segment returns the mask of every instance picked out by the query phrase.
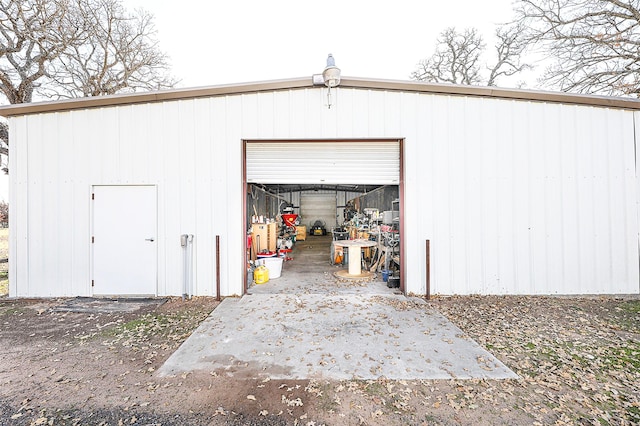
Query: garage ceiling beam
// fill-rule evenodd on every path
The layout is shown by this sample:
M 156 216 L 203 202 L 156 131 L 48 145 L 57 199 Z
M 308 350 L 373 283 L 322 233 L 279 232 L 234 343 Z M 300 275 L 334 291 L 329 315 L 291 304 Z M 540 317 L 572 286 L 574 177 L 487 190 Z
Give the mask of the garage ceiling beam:
M 267 191 L 275 194 L 279 194 L 295 192 L 318 191 L 322 190 L 325 191 L 339 191 L 363 193 L 370 192 L 380 187 L 382 185 L 339 185 L 331 184 L 333 185 L 310 184 L 270 184 L 266 185 L 256 185 L 261 187 Z

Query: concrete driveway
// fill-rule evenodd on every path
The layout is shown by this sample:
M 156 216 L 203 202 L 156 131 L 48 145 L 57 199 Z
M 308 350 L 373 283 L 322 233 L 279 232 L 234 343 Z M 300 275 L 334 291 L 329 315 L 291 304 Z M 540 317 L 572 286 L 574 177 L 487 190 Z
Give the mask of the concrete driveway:
M 515 374 L 443 316 L 420 299 L 373 291 L 344 294 L 255 294 L 242 297 L 225 299 L 159 370 L 159 374 L 166 376 L 191 371 L 214 372 L 236 377 L 284 379 L 376 379 L 382 377 L 390 379 L 517 378 Z

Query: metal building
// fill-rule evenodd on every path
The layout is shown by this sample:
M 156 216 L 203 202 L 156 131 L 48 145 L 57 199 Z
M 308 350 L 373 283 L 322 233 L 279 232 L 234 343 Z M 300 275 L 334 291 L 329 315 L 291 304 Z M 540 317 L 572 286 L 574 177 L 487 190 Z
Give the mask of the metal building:
M 638 154 L 636 148 L 640 102 L 634 100 L 541 92 L 348 78 L 331 90 L 332 106 L 327 106 L 327 89 L 306 78 L 267 82 L 103 97 L 0 107 L 0 114 L 10 119 L 10 297 L 36 297 L 119 295 L 183 295 L 184 258 L 180 235 L 192 236 L 192 292 L 196 295 L 215 295 L 217 283 L 222 296 L 243 294 L 245 276 L 245 186 L 252 181 L 287 183 L 375 183 L 400 185 L 402 283 L 405 293 L 425 294 L 429 282 L 431 294 L 616 294 L 640 292 Z

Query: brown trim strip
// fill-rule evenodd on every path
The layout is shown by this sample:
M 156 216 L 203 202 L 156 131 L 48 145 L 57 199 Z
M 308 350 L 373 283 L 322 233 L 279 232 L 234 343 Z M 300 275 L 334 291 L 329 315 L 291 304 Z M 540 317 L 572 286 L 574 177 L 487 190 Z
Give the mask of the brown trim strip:
M 452 95 L 533 101 L 596 106 L 637 110 L 640 109 L 640 99 L 578 94 L 561 92 L 500 88 L 496 87 L 461 85 L 433 83 L 427 83 L 412 81 L 376 80 L 353 78 L 341 79 L 340 87 L 346 87 L 413 92 Z
M 399 173 L 399 215 L 400 251 L 400 291 L 407 296 L 405 281 L 406 281 L 406 271 L 405 228 L 405 220 L 404 216 L 405 208 L 405 182 L 404 159 L 404 138 L 398 139 L 399 149 L 399 164 L 400 168 Z
M 249 286 L 248 281 L 250 279 L 249 274 L 248 267 L 250 259 L 250 253 L 247 252 L 247 215 L 248 217 L 247 208 L 247 193 L 248 187 L 247 183 L 246 162 L 246 153 L 248 140 L 242 139 L 242 152 L 241 157 L 242 165 L 242 201 L 241 212 L 243 212 L 242 223 L 243 258 L 243 271 L 242 275 L 243 279 L 242 292 L 241 296 L 247 295 Z
M 221 286 L 220 279 L 221 281 L 220 264 L 220 235 L 216 235 L 215 242 L 216 240 L 216 301 L 221 301 Z
M 431 275 L 430 271 L 431 267 L 430 244 L 430 240 L 428 238 L 426 241 L 425 251 L 426 259 L 426 263 L 425 267 L 426 267 L 425 273 L 426 277 L 426 300 L 431 300 Z
M 201 87 L 95 97 L 69 100 L 43 102 L 15 105 L 0 106 L 0 116 L 7 117 L 40 113 L 143 103 L 158 102 L 240 94 L 318 87 L 313 85 L 312 79 L 307 77 L 291 79 Z M 640 100 L 628 98 L 575 94 L 556 92 L 445 84 L 429 83 L 409 81 L 370 79 L 349 77 L 341 79 L 340 88 L 357 88 L 373 90 L 403 91 L 408 92 L 480 97 L 557 103 L 640 110 Z
M 230 95 L 235 95 L 268 91 L 286 90 L 300 88 L 313 87 L 311 78 L 297 79 L 214 86 L 198 88 L 175 89 L 169 90 L 84 98 L 4 106 L 0 106 L 0 116 L 6 117 L 47 112 L 54 112 L 110 106 L 126 105 L 189 99 Z

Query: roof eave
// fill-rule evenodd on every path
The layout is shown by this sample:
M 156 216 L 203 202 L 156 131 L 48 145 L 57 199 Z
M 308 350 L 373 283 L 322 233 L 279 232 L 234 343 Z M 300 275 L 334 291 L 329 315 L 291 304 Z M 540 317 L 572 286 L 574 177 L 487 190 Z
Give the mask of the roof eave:
M 301 88 L 313 87 L 312 78 L 298 78 L 293 79 L 221 85 L 212 86 L 133 93 L 91 97 L 64 100 L 0 106 L 0 116 L 6 117 L 39 113 L 65 111 L 90 108 L 158 102 L 218 96 Z
M 0 106 L 0 115 L 7 117 L 48 112 L 55 112 L 91 108 L 178 100 L 229 95 L 237 95 L 250 93 L 318 87 L 313 84 L 312 77 L 212 86 L 115 95 L 13 105 Z M 357 88 L 373 90 L 402 91 L 409 92 L 494 98 L 557 103 L 640 110 L 640 100 L 616 97 L 576 94 L 557 92 L 448 84 L 428 83 L 413 81 L 389 80 L 347 77 L 341 79 L 340 88 Z
M 640 99 L 595 95 L 577 94 L 561 92 L 521 89 L 513 89 L 485 86 L 478 86 L 437 83 L 429 83 L 413 81 L 383 80 L 375 80 L 355 78 L 342 78 L 339 87 L 348 87 L 387 90 L 392 90 L 449 95 L 453 95 L 494 98 L 557 103 L 585 105 L 640 110 Z

